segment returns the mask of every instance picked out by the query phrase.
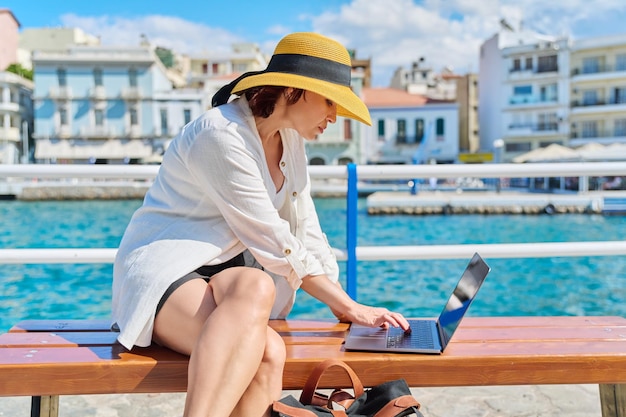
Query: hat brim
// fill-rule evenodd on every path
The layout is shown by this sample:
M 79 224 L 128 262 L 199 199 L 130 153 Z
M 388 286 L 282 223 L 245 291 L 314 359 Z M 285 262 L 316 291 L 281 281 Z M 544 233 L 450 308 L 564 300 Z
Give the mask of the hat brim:
M 232 93 L 236 93 L 241 92 L 250 88 L 267 85 L 298 88 L 314 92 L 332 101 L 337 104 L 337 114 L 341 116 L 351 118 L 371 126 L 371 118 L 368 109 L 360 98 L 348 87 L 322 80 L 293 74 L 272 72 L 255 75 L 244 78 L 233 88 Z

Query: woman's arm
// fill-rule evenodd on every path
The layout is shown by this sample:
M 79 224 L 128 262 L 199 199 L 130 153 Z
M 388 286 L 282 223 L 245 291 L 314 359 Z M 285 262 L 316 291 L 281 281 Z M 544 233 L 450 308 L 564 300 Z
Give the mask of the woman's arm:
M 376 327 L 380 326 L 385 327 L 391 326 L 396 327 L 400 327 L 404 330 L 409 330 L 409 325 L 405 318 L 399 313 L 392 312 L 385 308 L 367 306 L 352 300 L 339 284 L 331 282 L 325 275 L 319 275 L 305 277 L 302 282 L 301 288 L 309 294 L 327 305 L 339 320 L 350 322 L 372 327 Z

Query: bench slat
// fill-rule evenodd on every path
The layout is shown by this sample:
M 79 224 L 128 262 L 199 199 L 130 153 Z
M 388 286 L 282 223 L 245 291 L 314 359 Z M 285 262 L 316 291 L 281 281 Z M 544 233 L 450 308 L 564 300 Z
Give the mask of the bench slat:
M 530 327 L 535 328 L 544 327 L 549 328 L 572 327 L 594 327 L 600 324 L 604 326 L 625 326 L 625 319 L 618 316 L 553 316 L 549 317 L 543 316 L 484 317 L 470 317 L 465 318 L 462 323 L 462 328 L 505 328 Z M 110 319 L 65 320 L 41 319 L 39 320 L 24 320 L 13 326 L 9 331 L 10 333 L 19 332 L 35 332 L 39 331 L 54 332 L 68 331 L 72 332 L 87 331 L 110 331 Z M 345 323 L 339 323 L 333 319 L 324 319 L 320 320 L 271 320 L 270 325 L 277 331 L 281 332 L 315 330 L 344 331 L 348 329 L 349 325 Z
M 69 331 L 73 332 L 84 331 L 111 331 L 111 323 L 109 319 L 95 319 L 73 320 L 40 320 L 25 320 L 18 323 L 11 328 L 9 332 L 31 332 L 41 331 L 54 332 Z

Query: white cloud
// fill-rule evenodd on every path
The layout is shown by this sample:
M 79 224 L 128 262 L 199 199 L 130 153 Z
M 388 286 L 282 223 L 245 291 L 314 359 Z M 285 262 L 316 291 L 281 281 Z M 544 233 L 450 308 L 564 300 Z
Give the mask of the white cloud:
M 448 1 L 431 1 L 424 5 L 418 5 L 410 0 L 388 0 L 384 2 L 373 2 L 366 0 L 355 0 L 350 4 L 345 6 L 336 14 L 326 13 L 313 20 L 314 30 L 336 38 L 348 46 L 357 49 L 357 57 L 372 57 L 374 85 L 387 85 L 394 70 L 399 66 L 406 67 L 422 56 L 426 59 L 425 64 L 436 70 L 449 66 L 461 73 L 477 70 L 477 60 L 480 44 L 498 29 L 498 11 L 494 10 L 491 15 L 479 14 L 461 16 L 458 10 L 451 9 Z M 463 7 L 462 11 L 467 12 L 468 7 Z M 480 9 L 480 13 L 485 13 L 485 9 Z
M 100 36 L 105 45 L 137 45 L 143 33 L 155 45 L 171 48 L 181 53 L 220 52 L 229 51 L 233 43 L 242 41 L 257 42 L 265 53 L 271 53 L 279 38 L 291 31 L 287 22 L 325 34 L 356 50 L 359 58 L 372 58 L 374 85 L 387 85 L 394 70 L 398 67 L 407 67 L 422 56 L 426 59 L 425 64 L 438 71 L 447 66 L 452 67 L 459 74 L 478 71 L 479 46 L 500 29 L 500 19 L 504 18 L 515 28 L 523 27 L 550 35 L 567 35 L 583 37 L 606 30 L 610 26 L 624 33 L 623 22 L 626 11 L 626 0 L 554 0 L 550 2 L 543 0 L 426 0 L 418 3 L 414 0 L 352 0 L 334 11 L 329 11 L 316 15 L 302 14 L 285 18 L 283 24 L 257 28 L 260 39 L 242 39 L 227 29 L 194 22 L 171 16 L 153 15 L 133 17 L 107 16 L 91 17 L 68 14 L 60 18 L 65 26 L 81 28 L 90 34 Z
M 225 52 L 231 50 L 231 45 L 242 40 L 225 29 L 212 27 L 171 16 L 151 15 L 129 18 L 114 16 L 82 17 L 72 14 L 62 15 L 61 20 L 66 27 L 79 27 L 90 35 L 100 36 L 102 43 L 106 45 L 138 45 L 141 40 L 141 34 L 145 35 L 153 45 L 170 48 L 180 53 L 191 54 L 198 54 L 205 51 L 216 52 Z

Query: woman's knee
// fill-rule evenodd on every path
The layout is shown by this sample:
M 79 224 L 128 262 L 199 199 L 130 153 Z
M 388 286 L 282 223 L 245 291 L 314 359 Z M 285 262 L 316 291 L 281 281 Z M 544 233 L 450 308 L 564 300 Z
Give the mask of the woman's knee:
M 224 271 L 211 279 L 210 284 L 214 289 L 214 295 L 218 304 L 226 297 L 235 297 L 247 303 L 251 307 L 271 310 L 276 295 L 275 285 L 271 277 L 265 272 L 259 269 L 243 267 L 236 267 Z
M 286 360 L 286 347 L 283 339 L 277 332 L 270 328 L 269 327 L 266 340 L 266 348 L 265 348 L 263 361 L 268 362 L 280 368 L 280 372 L 282 373 L 282 369 Z

